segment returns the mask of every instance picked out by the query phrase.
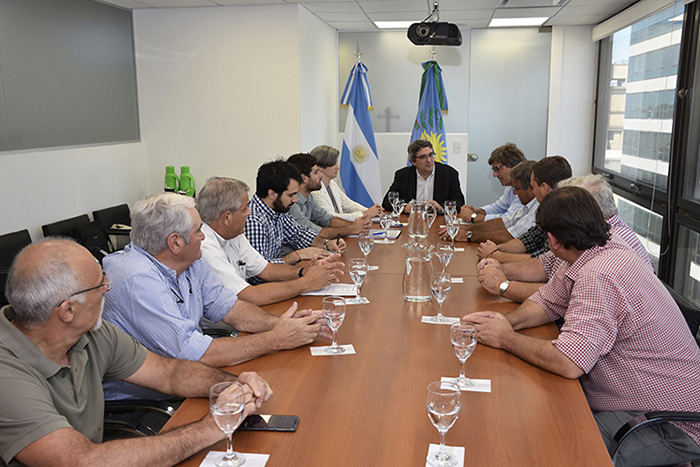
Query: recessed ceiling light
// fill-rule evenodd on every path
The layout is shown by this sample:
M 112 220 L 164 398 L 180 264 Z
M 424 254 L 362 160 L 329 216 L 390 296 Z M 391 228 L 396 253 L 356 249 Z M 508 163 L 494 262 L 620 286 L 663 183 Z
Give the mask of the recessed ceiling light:
M 530 18 L 493 18 L 490 23 L 488 27 L 506 27 L 541 26 L 549 17 L 532 17 Z
M 383 29 L 406 29 L 414 23 L 414 21 L 375 21 L 374 23 L 378 28 Z
M 667 20 L 670 22 L 682 22 L 683 20 L 683 14 L 682 14 Z

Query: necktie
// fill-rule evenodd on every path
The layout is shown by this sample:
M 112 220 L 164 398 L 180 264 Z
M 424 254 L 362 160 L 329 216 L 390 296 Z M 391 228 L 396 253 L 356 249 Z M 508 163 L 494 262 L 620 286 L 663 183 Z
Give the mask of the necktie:
M 336 213 L 341 213 L 340 211 L 337 203 L 332 192 L 330 185 L 329 184 L 326 188 L 327 191 L 332 203 Z

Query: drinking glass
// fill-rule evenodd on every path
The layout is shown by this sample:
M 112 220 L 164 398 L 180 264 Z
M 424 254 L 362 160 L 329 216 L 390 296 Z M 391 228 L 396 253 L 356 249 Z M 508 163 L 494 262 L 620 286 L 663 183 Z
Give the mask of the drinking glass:
M 332 345 L 326 349 L 326 353 L 337 354 L 342 353 L 346 350 L 337 344 L 337 331 L 344 321 L 345 313 L 345 301 L 342 297 L 336 296 L 323 297 L 322 304 L 323 316 L 333 335 Z
M 396 202 L 399 198 L 399 192 L 395 191 L 390 191 L 387 196 L 390 204 L 394 209 Z
M 451 288 L 451 275 L 447 273 L 433 273 L 430 277 L 430 285 L 433 296 L 438 303 L 439 307 L 437 316 L 430 318 L 434 322 L 443 322 L 447 319 L 442 315 L 442 305 L 446 298 Z
M 380 225 L 384 233 L 384 239 L 377 243 L 392 243 L 388 238 L 388 231 L 392 223 L 392 216 L 388 213 L 382 213 L 380 216 Z
M 427 458 L 428 463 L 435 467 L 453 466 L 457 464 L 457 459 L 449 454 L 445 450 L 445 435 L 457 420 L 461 406 L 461 393 L 459 388 L 456 384 L 449 382 L 437 381 L 429 384 L 427 388 L 427 397 L 426 404 L 429 418 L 438 431 L 440 436 L 440 446 L 438 452 L 434 455 Z
M 428 209 L 427 212 L 426 217 L 428 224 L 428 228 L 429 230 L 432 226 L 437 216 L 437 211 L 438 210 L 433 207 L 432 209 Z
M 374 237 L 372 233 L 361 233 L 359 236 L 359 246 L 367 261 L 369 255 L 373 248 L 374 242 Z
M 436 255 L 438 258 L 442 266 L 442 273 L 444 273 L 452 258 L 454 254 L 454 244 L 449 242 L 439 242 L 437 246 L 437 251 Z
M 222 431 L 226 434 L 227 444 L 227 449 L 225 454 L 221 461 L 215 465 L 222 467 L 236 467 L 244 464 L 246 460 L 245 455 L 233 451 L 232 442 L 232 435 L 241 422 L 245 404 L 245 395 L 242 384 L 236 382 L 224 382 L 213 385 L 210 389 L 209 399 L 210 405 L 210 411 L 215 421 Z
M 466 377 L 464 368 L 467 359 L 471 356 L 477 343 L 475 326 L 459 322 L 451 325 L 451 341 L 454 352 L 460 362 L 460 375 L 455 381 L 460 388 L 465 389 L 474 386 L 474 381 Z
M 449 218 L 446 225 L 447 227 L 447 232 L 451 239 L 453 244 L 454 244 L 454 239 L 459 231 L 459 225 L 454 218 Z
M 450 217 L 454 217 L 456 214 L 456 201 L 452 200 L 445 200 L 443 208 L 446 216 L 447 215 Z
M 361 300 L 360 290 L 368 271 L 368 265 L 366 259 L 362 258 L 354 258 L 349 260 L 349 273 L 353 281 L 357 287 L 357 293 L 355 299 L 359 304 Z
M 400 219 L 400 215 L 403 211 L 407 203 L 402 199 L 397 199 L 394 205 L 393 206 L 394 208 L 393 213 L 394 217 L 397 221 L 397 223 Z

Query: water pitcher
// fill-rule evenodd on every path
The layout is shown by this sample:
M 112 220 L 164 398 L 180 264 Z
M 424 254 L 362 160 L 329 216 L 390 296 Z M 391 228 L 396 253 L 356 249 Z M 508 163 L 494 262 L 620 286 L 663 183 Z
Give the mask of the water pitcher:
M 411 302 L 426 302 L 431 300 L 430 278 L 431 270 L 430 258 L 433 246 L 422 242 L 412 242 L 404 245 L 406 252 L 406 256 L 403 277 L 403 291 L 405 300 Z
M 414 241 L 424 238 L 427 238 L 429 230 L 429 224 L 428 220 L 431 213 L 433 218 L 436 211 L 434 207 L 423 200 L 413 200 L 409 203 L 411 208 L 408 220 L 408 236 Z

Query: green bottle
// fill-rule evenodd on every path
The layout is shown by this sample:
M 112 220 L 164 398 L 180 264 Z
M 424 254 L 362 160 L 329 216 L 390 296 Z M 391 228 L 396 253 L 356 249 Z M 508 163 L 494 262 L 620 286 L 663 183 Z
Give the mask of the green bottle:
M 180 191 L 184 191 L 188 196 L 193 197 L 195 196 L 195 181 L 193 176 L 191 175 L 189 166 L 181 166 L 180 183 L 179 187 Z
M 176 192 L 179 188 L 179 181 L 178 177 L 175 172 L 175 166 L 166 166 L 164 187 L 164 191 L 169 192 Z

